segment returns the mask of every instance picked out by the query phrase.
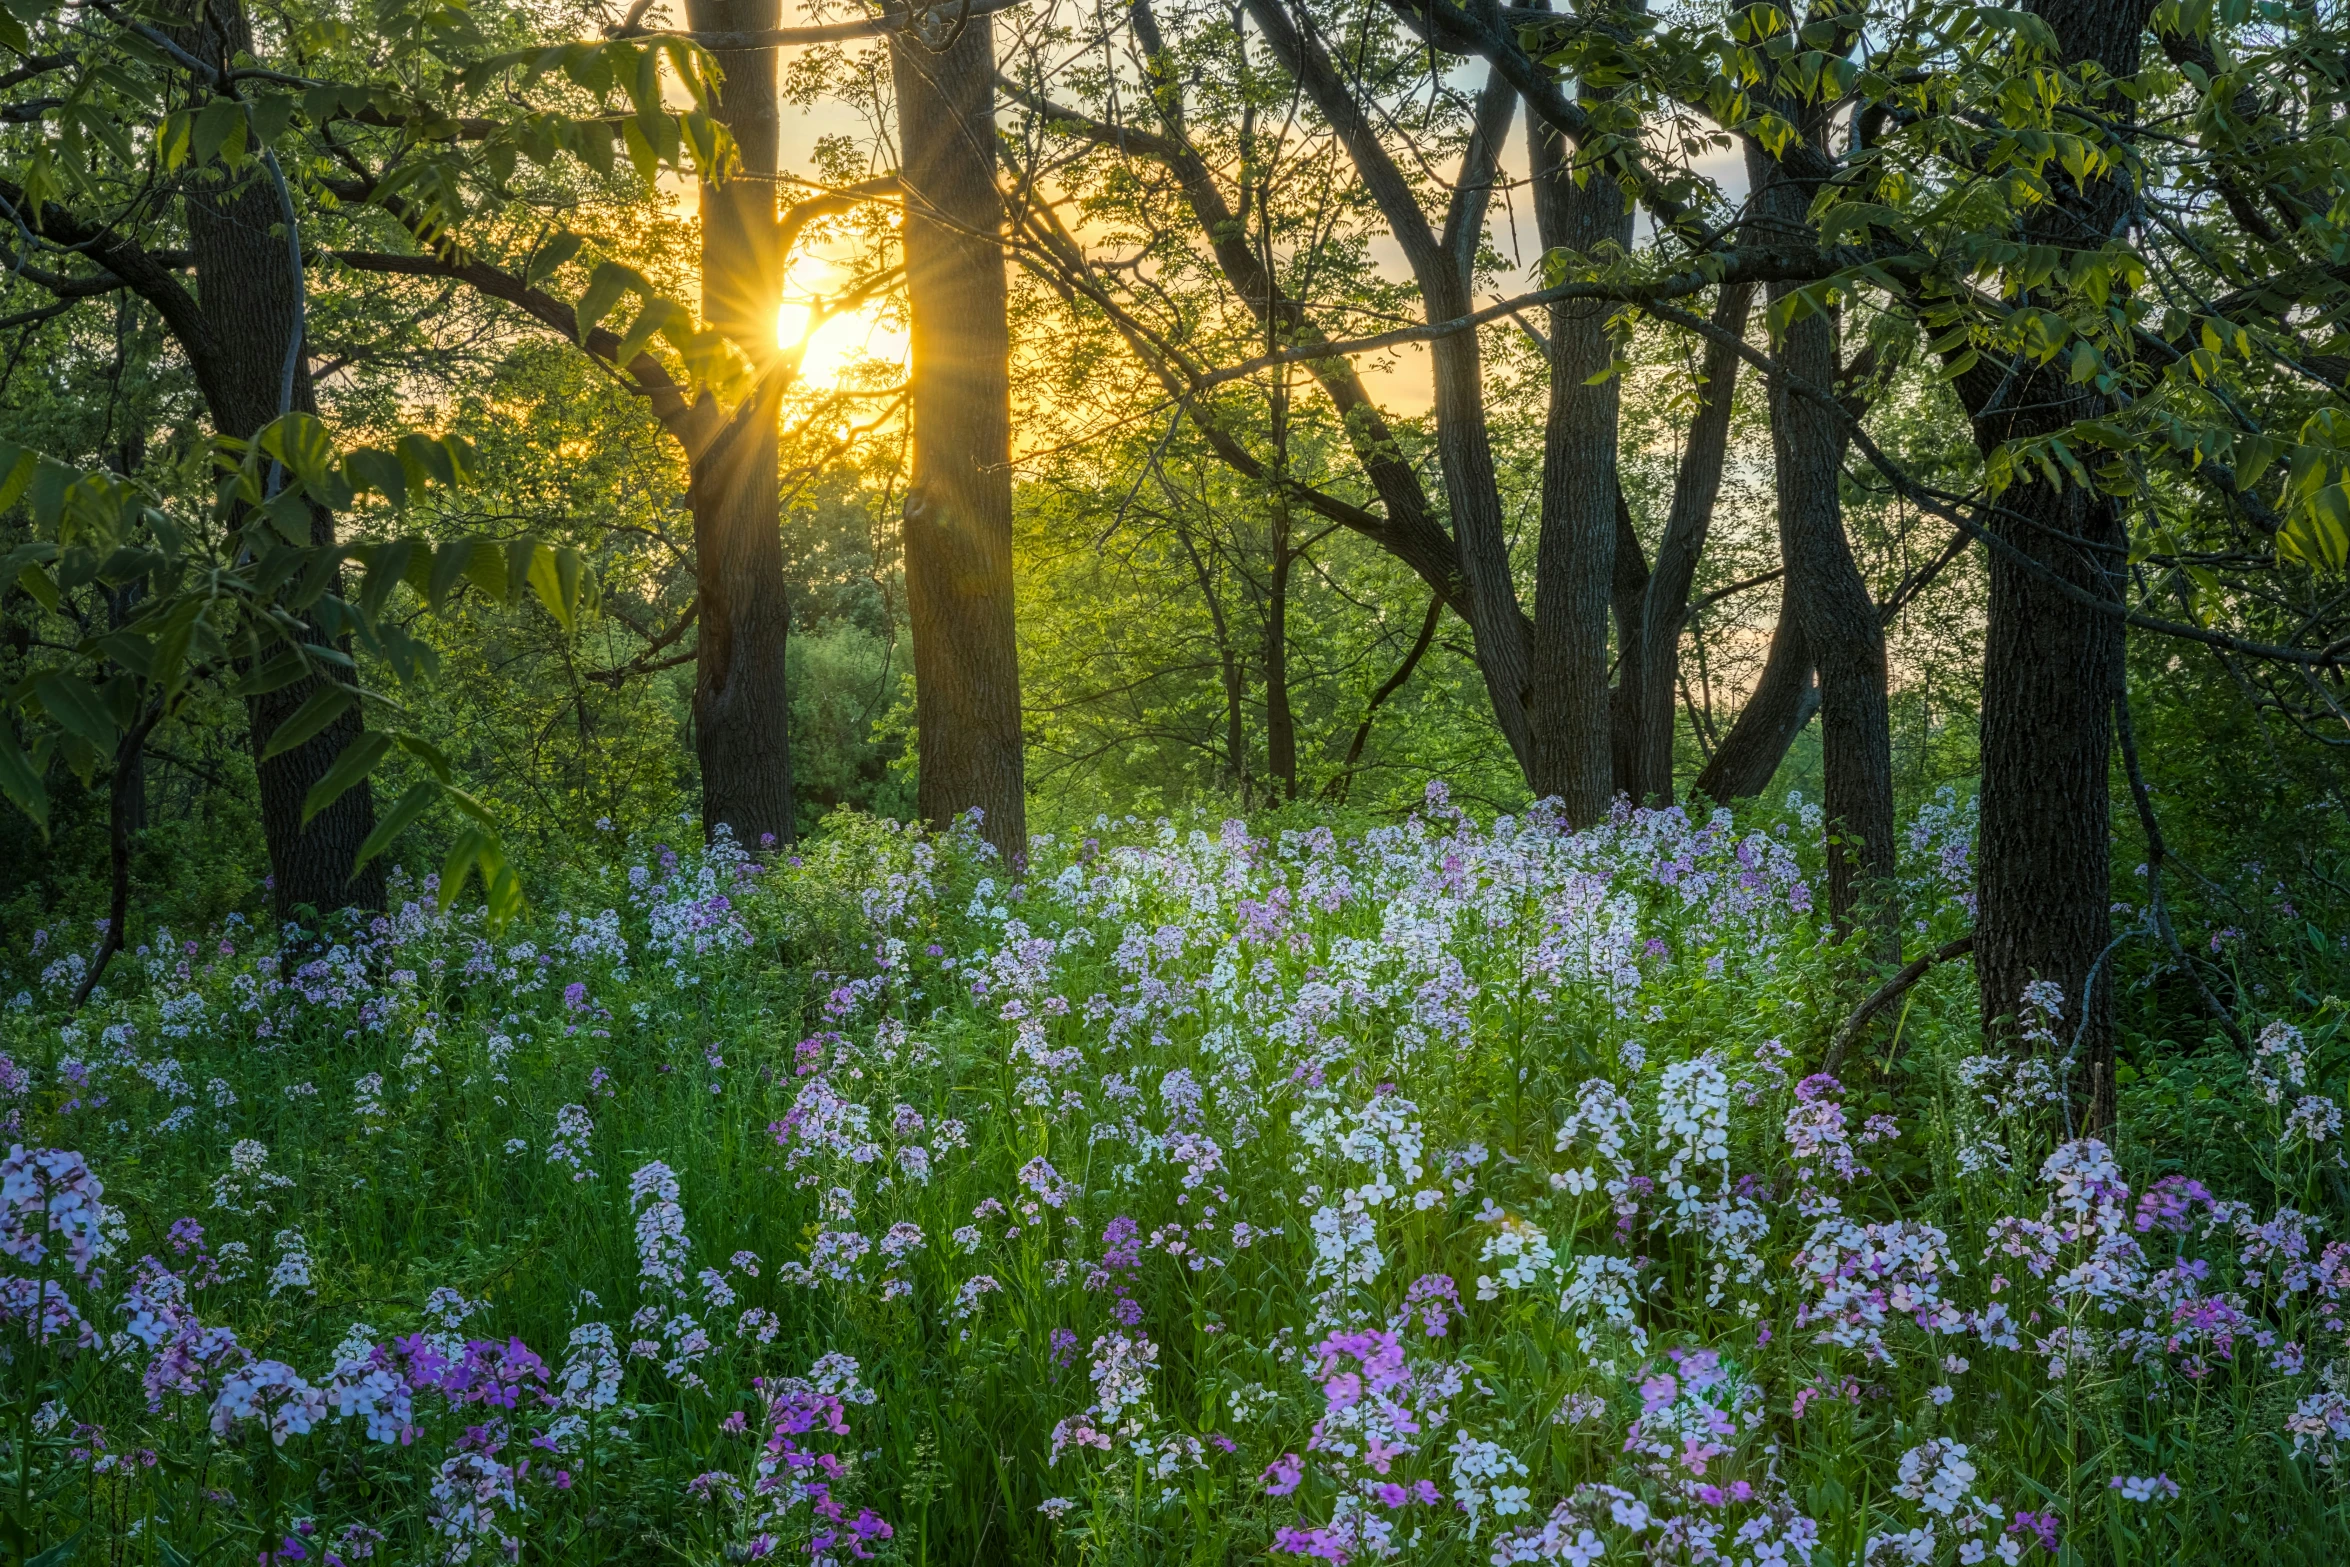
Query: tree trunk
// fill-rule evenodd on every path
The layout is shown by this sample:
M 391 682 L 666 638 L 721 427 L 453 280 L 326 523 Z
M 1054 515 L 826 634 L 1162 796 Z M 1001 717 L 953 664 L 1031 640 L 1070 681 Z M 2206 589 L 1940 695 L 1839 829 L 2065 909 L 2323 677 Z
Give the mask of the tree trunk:
M 1247 752 L 1244 709 L 1245 687 L 1240 661 L 1232 641 L 1229 624 L 1207 564 L 1187 526 L 1178 518 L 1174 525 L 1193 570 L 1209 615 L 1219 660 L 1221 685 L 1225 704 L 1225 747 L 1226 786 L 1245 798 L 1247 774 Z
M 1531 784 L 1536 794 L 1559 796 L 1569 823 L 1585 827 L 1603 818 L 1612 799 L 1614 780 L 1608 671 L 1610 600 L 1616 561 L 1619 380 L 1614 375 L 1588 385 L 1614 358 L 1605 305 L 1578 303 L 1550 307 L 1550 376 L 1536 568 L 1531 698 L 1534 738 Z M 1578 188 L 1569 174 L 1574 152 L 1553 129 L 1529 117 L 1533 202 L 1542 246 L 1585 254 L 1631 241 L 1631 215 L 1615 182 L 1597 173 Z
M 693 715 L 702 786 L 704 830 L 714 837 L 722 828 L 747 848 L 770 848 L 793 841 L 796 826 L 788 738 L 787 644 L 790 612 L 781 556 L 777 429 L 782 382 L 768 379 L 722 434 L 693 464 L 688 497 L 693 517 L 699 621 Z
M 1615 638 L 1615 681 L 1609 692 L 1612 788 L 1615 794 L 1629 798 L 1636 806 L 1652 803 L 1640 785 L 1647 703 L 1643 684 L 1647 671 L 1640 652 L 1645 601 L 1652 576 L 1626 502 L 1619 477 L 1615 501 L 1615 536 L 1611 607 Z
M 977 807 L 983 835 L 1016 864 L 1026 855 L 1024 759 L 1014 615 L 1007 296 L 999 234 L 1005 217 L 996 183 L 992 22 L 973 16 L 944 53 L 933 53 L 908 31 L 891 34 L 906 214 L 902 236 L 910 307 L 913 473 L 904 508 L 904 557 L 915 666 L 920 811 L 935 826 Z
M 136 839 L 148 827 L 147 771 L 144 744 L 119 750 L 116 764 L 119 774 L 112 784 L 110 810 L 127 818 L 129 838 Z M 135 580 L 104 592 L 110 628 L 118 631 L 131 619 L 140 596 L 141 584 Z M 135 465 L 129 464 L 126 452 L 126 465 L 118 469 L 126 478 L 135 475 Z
M 300 301 L 277 184 L 257 161 L 231 176 L 214 169 L 198 175 L 184 202 L 197 298 L 213 339 L 202 354 L 190 349 L 191 364 L 217 434 L 248 440 L 284 411 L 317 412 L 305 353 L 295 352 L 291 397 L 286 400 L 283 379 Z M 275 757 L 262 758 L 272 734 L 314 693 L 317 682 L 307 680 L 248 701 L 248 718 L 276 917 L 283 922 L 351 907 L 380 909 L 385 891 L 380 857 L 353 875 L 357 851 L 376 824 L 370 788 L 363 780 L 304 826 L 303 801 L 340 753 L 364 734 L 362 710 L 356 703 L 306 741 Z M 255 52 L 250 26 L 239 0 L 225 0 L 205 10 L 209 21 L 179 33 L 183 47 L 207 62 Z M 313 508 L 310 542 L 324 547 L 336 541 L 332 515 Z
M 1692 785 L 1695 792 L 1724 805 L 1760 794 L 1768 787 L 1790 745 L 1821 705 L 1808 646 L 1796 616 L 1787 607 L 1784 597 L 1762 673 L 1732 727 Z
M 1881 623 L 1854 561 L 1842 522 L 1839 486 L 1845 429 L 1837 414 L 1773 379 L 1769 395 L 1782 554 L 1786 570 L 1784 604 L 1799 622 L 1820 681 L 1830 916 L 1839 930 L 1849 929 L 1864 899 L 1879 899 L 1880 923 L 1890 930 L 1892 879 L 1896 871 L 1886 659 Z M 1840 372 L 1835 316 L 1820 308 L 1787 325 L 1776 353 L 1789 374 L 1818 387 L 1834 387 Z M 1816 240 L 1808 214 L 1809 194 L 1750 143 L 1749 170 L 1757 215 L 1788 241 Z M 1789 285 L 1771 285 L 1774 304 L 1790 293 Z
M 2109 1126 L 2114 1116 L 2114 1028 L 2110 964 L 2091 975 L 2110 940 L 2109 718 L 2124 675 L 2123 623 L 2079 604 L 2001 551 L 1991 552 L 1982 704 L 1976 967 L 1986 1038 L 2009 1041 L 2025 984 L 2051 982 L 2063 991 L 2062 1039 L 2082 1042 L 2071 1088 L 2087 1131 Z M 2100 595 L 2117 598 L 2128 545 L 2122 520 L 2107 497 L 2069 485 L 2059 492 L 2033 479 L 2008 490 L 1988 524 L 2041 568 Z M 2021 363 L 1976 365 L 1955 382 L 1982 451 L 2107 411 L 2092 389 L 2072 387 L 2064 373 Z M 2140 0 L 2044 0 L 2031 8 L 2052 27 L 2067 67 L 2093 61 L 2114 79 L 2137 72 L 2149 7 Z M 2054 199 L 2022 231 L 2026 241 L 2072 245 L 2115 232 L 2133 194 L 2121 178 L 2100 179 L 2083 189 L 2058 172 L 2052 179 Z M 2127 102 L 2116 100 L 2108 111 L 2126 116 Z
M 1290 547 L 1290 527 L 1286 507 L 1276 500 L 1265 613 L 1264 654 L 1268 772 L 1278 801 L 1294 801 L 1297 793 L 1297 757 L 1295 724 L 1287 675 L 1286 608 L 1294 560 Z
M 1644 710 L 1636 726 L 1640 752 L 1629 791 L 1635 800 L 1657 803 L 1675 798 L 1673 770 L 1678 652 L 1691 590 L 1707 538 L 1724 471 L 1739 360 L 1734 348 L 1720 341 L 1708 341 L 1700 364 L 1704 385 L 1676 474 L 1670 509 L 1644 599 L 1636 655 L 1644 666 L 1638 689 Z M 1749 284 L 1724 291 L 1714 310 L 1713 324 L 1742 337 L 1754 294 Z
M 706 833 L 725 830 L 748 848 L 791 843 L 796 825 L 790 766 L 787 656 L 791 612 L 780 543 L 779 415 L 784 376 L 777 368 L 782 272 L 775 190 L 779 151 L 778 65 L 774 49 L 722 52 L 715 57 L 723 73 L 714 112 L 736 141 L 744 177 L 700 188 L 702 314 L 763 372 L 759 389 L 716 441 L 693 461 L 689 489 L 695 540 L 699 623 L 693 710 Z M 754 31 L 778 26 L 781 0 L 689 0 L 688 16 L 697 31 Z
M 2111 1122 L 2113 1083 L 2112 974 L 2107 969 L 2090 995 L 2087 976 L 2110 937 L 2109 782 L 2110 710 L 2124 670 L 2121 622 L 2088 610 L 1998 553 L 1992 554 L 1982 696 L 1976 967 L 1986 1028 L 2003 1034 L 2029 981 L 2052 981 L 2063 991 L 2066 1038 L 2086 1020 L 2077 1090 L 2092 1128 Z M 2110 595 L 2126 552 L 2125 533 L 2109 502 L 2074 487 L 2057 493 L 2035 481 L 2007 491 L 1996 527 L 2015 545 L 2068 580 Z M 2094 542 L 2110 552 L 2103 563 L 2057 534 Z

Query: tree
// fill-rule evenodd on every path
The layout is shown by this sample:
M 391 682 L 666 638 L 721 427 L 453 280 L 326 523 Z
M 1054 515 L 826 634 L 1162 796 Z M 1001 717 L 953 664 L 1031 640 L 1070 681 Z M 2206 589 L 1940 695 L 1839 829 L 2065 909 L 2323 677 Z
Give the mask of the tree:
M 372 35 L 299 22 L 275 38 L 293 71 L 265 67 L 245 8 L 230 0 L 166 32 L 104 5 L 72 18 L 44 11 L 0 31 L 0 42 L 27 62 L 8 82 L 43 94 L 12 115 L 0 191 L 25 242 L 53 264 L 18 272 L 64 304 L 128 289 L 157 313 L 188 363 L 216 437 L 248 444 L 268 425 L 318 410 L 305 344 L 310 268 L 322 221 L 326 198 L 394 220 L 451 268 L 465 264 L 450 231 L 474 207 L 495 215 L 513 205 L 503 187 L 523 155 L 545 164 L 567 152 L 610 167 L 615 138 L 627 141 L 645 169 L 692 154 L 707 167 L 724 154 L 724 135 L 701 111 L 701 57 L 681 46 L 670 52 L 698 107 L 676 115 L 663 107 L 653 54 L 633 44 L 608 44 L 554 55 L 497 55 L 479 17 L 454 21 L 396 9 L 378 13 Z M 280 916 L 380 902 L 380 885 L 358 856 L 377 823 L 363 775 L 319 813 L 305 805 L 347 756 L 382 757 L 364 734 L 359 694 L 304 670 L 296 681 L 248 688 L 249 722 Z M 502 91 L 510 75 L 568 69 L 571 84 L 601 99 L 613 92 L 625 56 L 633 116 L 516 103 Z M 311 504 L 302 540 L 330 558 L 338 540 L 330 510 Z M 507 114 L 493 121 L 460 112 L 486 94 Z M 274 500 L 289 460 L 273 464 L 258 499 Z
M 689 494 L 694 520 L 698 623 L 693 716 L 707 833 L 724 828 L 746 845 L 791 841 L 796 829 L 790 762 L 787 661 L 791 611 L 783 573 L 780 502 L 780 397 L 790 375 L 778 335 L 787 239 L 776 211 L 780 105 L 775 50 L 756 48 L 715 54 L 720 76 L 712 111 L 731 136 L 740 162 L 734 178 L 700 183 L 702 314 L 751 364 L 759 379 L 745 410 L 691 461 Z M 777 26 L 780 0 L 688 0 L 695 29 L 733 33 Z
M 905 211 L 903 242 L 911 331 L 912 476 L 904 507 L 904 566 L 913 645 L 922 816 L 939 826 L 976 807 L 985 838 L 1016 863 L 1026 848 L 1025 776 L 1013 594 L 1009 328 L 1001 240 L 1004 212 L 997 185 L 993 30 L 986 15 L 959 15 L 943 40 L 896 32 L 891 43 Z
M 1131 9 L 1137 67 L 1153 82 L 1151 126 L 1120 119 L 1103 83 L 1103 107 L 1072 107 L 1029 86 L 1050 73 L 1040 59 L 1008 88 L 1048 133 L 1077 138 L 1122 161 L 1121 215 L 1141 224 L 1156 256 L 1181 243 L 1181 220 L 1264 335 L 1253 359 L 1221 366 L 1190 323 L 1165 318 L 1163 279 L 1132 290 L 1044 220 L 1031 221 L 1024 258 L 1111 320 L 1170 393 L 1212 430 L 1229 424 L 1214 403 L 1220 387 L 1278 360 L 1305 367 L 1348 429 L 1367 501 L 1289 484 L 1295 502 L 1388 548 L 1470 625 L 1496 719 L 1533 791 L 1560 795 L 1574 820 L 1593 821 L 1618 790 L 1643 800 L 1670 798 L 1676 655 L 1721 476 L 1736 354 L 1714 351 L 1702 376 L 1718 386 L 1685 450 L 1655 574 L 1643 558 L 1616 475 L 1621 308 L 1605 290 L 1475 308 L 1474 291 L 1498 263 L 1486 231 L 1504 146 L 1530 78 L 1497 65 L 1473 97 L 1417 75 L 1422 45 L 1398 38 L 1380 10 L 1268 4 L 1248 7 L 1246 35 L 1204 14 L 1173 44 L 1147 2 Z M 1643 187 L 1583 153 L 1551 122 L 1535 117 L 1527 129 L 1534 214 L 1554 271 L 1620 273 L 1633 264 L 1632 203 Z M 1508 339 L 1486 341 L 1478 328 L 1516 320 L 1544 365 L 1541 488 L 1531 550 L 1510 547 L 1514 478 L 1495 457 L 1515 409 L 1495 402 L 1492 367 Z M 1412 272 L 1424 327 L 1374 335 L 1324 354 L 1316 313 L 1379 308 L 1357 276 L 1330 266 L 1331 236 L 1360 221 L 1400 247 Z M 1275 166 L 1315 168 L 1314 156 L 1263 155 L 1230 122 L 1288 112 L 1292 134 L 1338 148 L 1355 191 L 1346 204 L 1298 202 L 1331 210 L 1331 227 L 1300 225 L 1283 260 L 1267 214 Z M 1433 453 L 1445 504 L 1432 504 L 1397 435 L 1342 354 L 1390 348 L 1404 340 L 1427 344 L 1433 361 Z M 1784 722 L 1738 733 L 1744 793 L 1760 787 L 1800 724 Z M 1184 100 L 1211 60 L 1239 80 L 1211 127 Z M 1592 85 L 1577 113 L 1610 126 L 1638 124 L 1640 98 Z M 1210 436 L 1240 472 L 1281 482 L 1267 457 L 1226 434 Z M 1743 332 L 1751 290 L 1734 279 L 1717 291 L 1724 331 Z M 1877 866 L 1889 851 L 1890 794 L 1881 790 L 1865 812 Z M 1167 203 L 1136 164 L 1164 168 L 1180 205 Z M 1451 49 L 1443 26 L 1412 15 L 1424 38 Z M 1838 877 L 1839 910 L 1858 898 L 1857 880 Z M 1442 159 L 1459 171 L 1441 185 L 1423 173 Z M 1527 324 L 1533 303 L 1548 307 L 1547 334 Z M 1269 55 L 1270 73 L 1243 65 L 1252 46 Z M 1241 161 L 1220 179 L 1208 149 Z M 1431 193 L 1443 197 L 1441 222 L 1426 210 Z M 1809 648 L 1794 673 L 1809 683 Z
M 399 449 L 336 453 L 313 417 L 297 412 L 269 422 L 247 443 L 222 442 L 223 481 L 208 517 L 176 517 L 139 484 L 116 474 L 82 472 L 13 443 L 0 442 L 0 513 L 25 501 L 31 528 L 5 559 L 6 574 L 54 619 L 83 631 L 76 642 L 50 641 L 14 685 L 0 729 L 0 794 L 45 830 L 50 802 L 44 775 L 60 756 L 87 787 L 100 761 L 108 761 L 110 897 L 101 943 L 83 970 L 73 1004 L 86 1000 L 127 938 L 132 840 L 144 822 L 143 748 L 158 726 L 211 691 L 242 699 L 298 688 L 310 693 L 282 722 L 273 744 L 288 751 L 372 694 L 350 679 L 348 647 L 361 643 L 404 683 L 415 683 L 430 663 L 422 646 L 382 612 L 397 585 L 407 581 L 436 610 L 461 578 L 511 604 L 530 584 L 567 630 L 576 623 L 579 581 L 573 558 L 533 542 L 456 538 L 435 548 L 410 537 L 358 548 L 309 536 L 314 516 L 348 509 L 369 491 L 389 507 L 468 467 L 464 443 L 410 437 Z M 298 831 L 332 812 L 395 746 L 431 769 L 355 847 L 344 876 L 369 871 L 400 831 L 443 799 L 475 818 L 449 853 L 440 894 L 446 908 L 478 868 L 495 924 L 519 908 L 519 887 L 487 812 L 460 788 L 438 748 L 401 726 L 361 732 L 289 806 Z M 363 567 L 360 592 L 343 597 L 343 566 L 354 559 Z M 112 610 L 100 623 L 81 597 L 96 597 Z M 29 746 L 11 730 L 23 722 Z
M 1279 363 L 1307 364 L 1336 403 L 1354 398 L 1342 357 L 1427 342 L 1436 368 L 1435 434 L 1455 552 L 1429 538 L 1403 475 L 1378 478 L 1379 513 L 1336 494 L 1298 498 L 1395 549 L 1472 622 L 1498 716 L 1535 787 L 1583 788 L 1538 755 L 1531 725 L 1568 720 L 1525 716 L 1544 603 L 1574 604 L 1572 638 L 1589 636 L 1594 533 L 1568 530 L 1534 556 L 1535 617 L 1511 622 L 1477 349 L 1480 328 L 1539 307 L 1612 305 L 1723 346 L 1764 377 L 1782 475 L 1785 609 L 1751 718 L 1755 744 L 1722 746 L 1703 781 L 1736 793 L 1757 784 L 1806 713 L 1815 668 L 1828 719 L 1830 805 L 1851 848 L 1831 882 L 1842 914 L 1890 860 L 1882 619 L 1958 553 L 1945 548 L 1870 606 L 1833 504 L 1843 463 L 1995 557 L 1985 645 L 1980 985 L 1994 1034 L 2034 979 L 2066 995 L 2081 1049 L 2074 1086 L 2091 1121 L 2110 1114 L 2107 755 L 2123 625 L 2310 672 L 2314 699 L 2330 699 L 2327 600 L 2264 639 L 2249 632 L 2291 594 L 2257 577 L 2259 553 L 2333 571 L 2350 555 L 2338 412 L 2344 381 L 2327 323 L 2345 281 L 2310 224 L 2336 200 L 2331 165 L 2312 151 L 2332 135 L 2331 22 L 2223 7 L 2047 3 L 2017 13 L 1901 6 L 1746 7 L 1668 28 L 1635 11 L 1468 10 L 1447 0 L 1395 0 L 1419 47 L 1401 49 L 1374 9 L 1250 3 L 1247 19 L 1336 143 L 1420 283 L 1422 324 L 1345 339 L 1314 331 L 1249 262 L 1218 247 L 1216 210 L 1162 89 L 1148 129 L 1021 90 L 1048 129 L 1169 169 L 1236 293 L 1285 326 L 1286 346 L 1223 366 L 1040 217 L 1025 228 L 1040 264 L 1109 320 L 1203 423 L 1216 388 Z M 1446 210 L 1477 198 L 1482 140 L 1507 113 L 1498 84 L 1569 148 L 1578 177 L 1611 182 L 1650 215 L 1656 240 L 1636 256 L 1554 247 L 1547 286 L 1474 308 L 1462 266 L 1423 205 L 1439 148 L 1457 161 Z M 1924 480 L 1868 434 L 1861 398 L 1923 339 L 1972 423 L 1982 467 L 1971 491 Z M 1701 308 L 1741 284 L 1770 293 L 1765 349 Z M 1482 60 L 1491 72 L 1473 99 L 1416 70 L 1422 50 Z M 1701 177 L 1696 153 L 1739 146 L 1757 175 L 1742 198 Z M 1368 477 L 1385 457 L 1372 416 L 1348 415 Z M 1838 318 L 1867 346 L 1839 365 Z M 1398 157 L 1405 125 L 1439 133 Z M 2141 130 L 2158 111 L 2193 132 Z M 1614 595 L 1629 621 L 1631 570 Z

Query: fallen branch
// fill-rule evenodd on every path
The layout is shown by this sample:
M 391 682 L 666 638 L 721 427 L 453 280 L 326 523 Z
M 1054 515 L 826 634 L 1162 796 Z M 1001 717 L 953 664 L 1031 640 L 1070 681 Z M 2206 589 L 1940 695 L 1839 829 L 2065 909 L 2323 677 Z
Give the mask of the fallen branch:
M 1975 937 L 1970 933 L 1913 960 L 1865 1000 L 1844 1023 L 1834 1037 L 1822 1061 L 1821 1073 L 1832 1074 L 1859 1033 L 1872 1019 L 1899 998 L 1934 966 L 1972 953 Z

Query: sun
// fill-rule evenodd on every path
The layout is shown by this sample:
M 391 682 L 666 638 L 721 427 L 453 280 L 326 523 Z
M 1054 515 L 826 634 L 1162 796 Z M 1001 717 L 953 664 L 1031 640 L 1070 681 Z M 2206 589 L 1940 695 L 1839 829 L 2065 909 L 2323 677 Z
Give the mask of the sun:
M 887 319 L 884 303 L 876 301 L 828 320 L 807 339 L 799 376 L 803 385 L 826 391 L 852 384 L 857 367 L 871 361 L 903 366 L 911 346 L 903 324 Z M 787 349 L 799 343 L 813 315 L 813 305 L 805 298 L 787 299 L 778 311 L 778 345 Z
M 911 344 L 902 322 L 890 320 L 885 298 L 872 298 L 857 309 L 831 317 L 809 336 L 801 364 L 801 382 L 813 389 L 836 390 L 859 380 L 858 368 L 874 361 L 902 366 L 907 362 Z M 799 343 L 824 300 L 838 297 L 852 285 L 855 275 L 848 266 L 818 254 L 802 253 L 793 257 L 786 274 L 783 302 L 778 313 L 778 346 L 788 349 Z

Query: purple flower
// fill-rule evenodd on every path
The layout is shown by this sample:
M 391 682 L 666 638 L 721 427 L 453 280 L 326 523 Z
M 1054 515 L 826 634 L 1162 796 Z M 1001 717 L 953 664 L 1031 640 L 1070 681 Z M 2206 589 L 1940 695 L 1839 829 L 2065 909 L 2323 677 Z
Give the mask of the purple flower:
M 1258 1477 L 1265 1487 L 1267 1494 L 1275 1496 L 1285 1496 L 1294 1492 L 1302 1482 L 1303 1472 L 1302 1460 L 1293 1452 L 1286 1453 L 1266 1468 Z
M 2052 1510 L 2038 1513 L 2018 1509 L 2004 1531 L 2011 1536 L 2032 1536 L 2042 1549 L 2052 1554 L 2056 1551 L 2058 1542 L 2058 1517 Z

